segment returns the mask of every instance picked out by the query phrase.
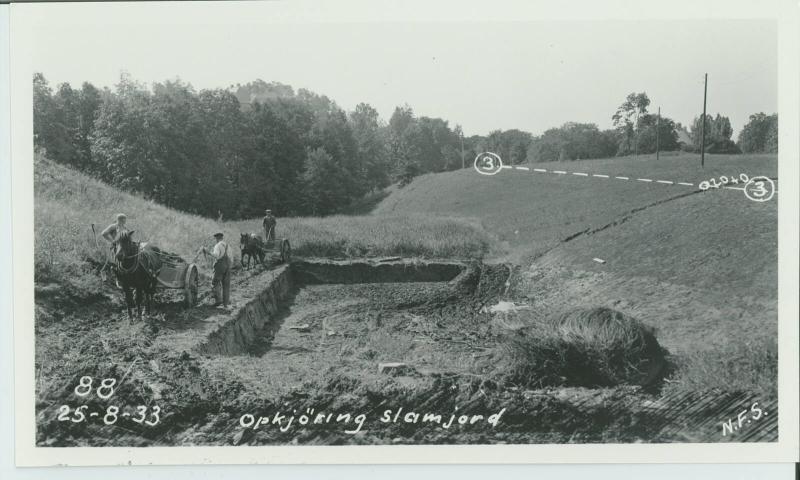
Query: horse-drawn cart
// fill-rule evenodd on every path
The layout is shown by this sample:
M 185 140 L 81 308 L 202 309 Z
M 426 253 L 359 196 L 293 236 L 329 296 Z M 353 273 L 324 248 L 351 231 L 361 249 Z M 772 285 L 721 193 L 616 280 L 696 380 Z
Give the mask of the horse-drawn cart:
M 183 289 L 184 303 L 188 309 L 197 304 L 199 288 L 199 273 L 196 264 L 187 262 L 177 255 L 162 253 L 161 258 L 161 268 L 156 280 L 160 287 L 170 289 Z
M 250 261 L 255 259 L 255 264 L 265 264 L 265 259 L 269 256 L 272 261 L 277 260 L 278 263 L 290 263 L 292 250 L 288 239 L 284 238 L 276 240 L 272 239 L 265 241 L 257 235 L 252 233 L 242 233 L 240 240 L 241 255 L 240 259 L 242 267 L 246 269 L 250 267 Z
M 266 242 L 266 252 L 277 252 L 279 258 L 282 263 L 289 263 L 291 260 L 291 246 L 289 240 L 285 238 L 278 240 L 271 240 Z

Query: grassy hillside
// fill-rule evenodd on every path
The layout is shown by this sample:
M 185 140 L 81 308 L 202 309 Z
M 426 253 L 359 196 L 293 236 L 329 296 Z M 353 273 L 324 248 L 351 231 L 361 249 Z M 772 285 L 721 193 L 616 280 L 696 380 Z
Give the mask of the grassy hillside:
M 504 170 L 494 176 L 481 176 L 471 169 L 451 173 L 427 175 L 388 196 L 376 209 L 377 214 L 421 212 L 478 219 L 485 229 L 497 237 L 494 254 L 522 265 L 515 293 L 534 308 L 517 320 L 524 324 L 573 307 L 605 306 L 620 310 L 658 329 L 658 340 L 680 359 L 682 372 L 674 382 L 689 387 L 745 388 L 773 394 L 776 382 L 777 296 L 777 198 L 765 203 L 750 202 L 740 190 L 696 191 L 699 182 L 722 175 L 777 176 L 776 156 L 708 156 L 703 170 L 696 155 L 665 156 L 657 163 L 653 157 L 627 158 L 527 165 L 531 168 L 606 175 L 610 178 L 511 170 Z M 694 187 L 639 181 L 635 178 L 691 183 Z M 632 180 L 620 180 L 612 177 L 623 176 Z
M 34 169 L 35 211 L 35 270 L 37 283 L 60 282 L 89 293 L 99 288 L 99 277 L 90 273 L 92 262 L 103 262 L 108 251 L 107 243 L 101 238 L 96 242 L 90 226 L 94 223 L 97 234 L 114 219 L 117 212 L 125 212 L 135 238 L 152 242 L 162 248 L 191 260 L 202 245 L 213 245 L 213 233 L 221 230 L 234 248 L 234 256 L 238 259 L 239 232 L 261 232 L 261 219 L 231 222 L 220 222 L 176 211 L 140 197 L 122 192 L 94 179 L 38 156 Z M 279 219 L 276 233 L 279 238 L 289 238 L 295 255 L 320 255 L 337 257 L 395 255 L 427 257 L 477 257 L 482 255 L 489 239 L 479 228 L 467 221 L 416 214 L 396 214 L 377 217 L 358 217 L 338 216 L 322 218 Z
M 653 155 L 647 156 L 524 165 L 531 171 L 504 170 L 493 176 L 478 175 L 472 168 L 441 174 L 430 174 L 419 177 L 406 187 L 395 192 L 382 201 L 374 211 L 377 215 L 424 213 L 477 219 L 500 243 L 497 253 L 510 251 L 517 254 L 513 259 L 541 254 L 556 245 L 563 239 L 592 227 L 606 225 L 631 210 L 690 192 L 696 188 L 676 184 L 668 185 L 655 182 L 659 180 L 698 184 L 704 180 L 725 175 L 730 177 L 744 173 L 751 177 L 759 175 L 773 177 L 777 176 L 777 160 L 775 155 L 707 155 L 705 168 L 700 168 L 699 155 L 664 155 L 657 163 Z M 745 198 L 742 192 L 733 190 L 708 192 L 738 200 Z M 570 172 L 564 175 L 533 172 L 532 168 Z M 609 178 L 575 176 L 571 172 L 608 175 Z M 650 179 L 654 182 L 637 181 L 637 177 Z M 631 180 L 619 180 L 615 176 L 627 177 Z

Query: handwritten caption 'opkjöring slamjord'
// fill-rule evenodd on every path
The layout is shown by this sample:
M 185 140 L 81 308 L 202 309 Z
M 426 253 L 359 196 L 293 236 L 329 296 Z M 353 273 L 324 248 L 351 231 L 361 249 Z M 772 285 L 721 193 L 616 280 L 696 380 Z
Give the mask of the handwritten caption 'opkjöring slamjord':
M 250 429 L 257 430 L 261 428 L 277 428 L 282 432 L 286 432 L 293 428 L 298 429 L 320 426 L 339 425 L 343 428 L 344 433 L 353 434 L 368 430 L 367 425 L 371 417 L 367 414 L 341 413 L 317 411 L 312 407 L 301 411 L 293 410 L 289 412 L 276 411 L 273 415 L 257 415 L 249 413 L 243 414 L 239 419 L 239 426 Z M 452 412 L 444 413 L 407 411 L 401 407 L 397 409 L 386 409 L 377 418 L 377 425 L 404 424 L 416 424 L 422 426 L 437 426 L 443 429 L 462 427 L 473 427 L 489 425 L 493 428 L 497 427 L 506 409 L 504 408 L 495 413 L 490 414 L 460 413 L 457 408 Z

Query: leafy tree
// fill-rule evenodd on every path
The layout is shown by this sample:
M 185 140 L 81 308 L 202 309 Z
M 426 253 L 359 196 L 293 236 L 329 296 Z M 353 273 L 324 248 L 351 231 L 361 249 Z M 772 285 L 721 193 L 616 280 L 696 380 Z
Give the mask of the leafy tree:
M 34 142 L 36 147 L 47 151 L 47 155 L 54 160 L 79 169 L 89 170 L 91 161 L 91 155 L 89 143 L 89 136 L 92 130 L 96 112 L 102 100 L 100 92 L 89 83 L 84 83 L 81 90 L 75 90 L 67 83 L 60 84 L 54 94 L 42 73 L 36 73 L 33 80 L 34 94 L 33 104 L 34 122 Z
M 414 142 L 416 122 L 413 111 L 410 106 L 406 105 L 396 107 L 389 121 L 388 127 L 389 155 L 391 168 L 394 175 L 406 174 L 412 171 L 419 171 L 419 166 L 421 154 L 418 147 Z M 412 164 L 416 166 L 413 168 L 408 168 Z
M 657 115 L 649 114 L 645 114 L 640 116 L 637 128 L 637 151 L 640 153 L 652 153 L 656 151 L 657 142 L 660 151 L 670 151 L 679 149 L 677 127 L 675 122 L 669 118 L 663 116 L 659 119 Z
M 637 133 L 636 128 L 639 122 L 639 116 L 646 114 L 650 101 L 646 93 L 632 93 L 627 96 L 625 101 L 620 105 L 612 117 L 613 125 L 620 133 L 622 141 L 620 142 L 617 155 L 626 155 L 632 153 L 636 153 L 636 144 L 635 137 Z
M 419 168 L 416 163 L 407 163 L 402 170 L 398 176 L 398 183 L 401 188 L 411 183 L 414 177 L 418 176 L 420 173 Z
M 528 162 L 546 162 L 593 158 L 602 158 L 613 156 L 617 148 L 614 132 L 601 132 L 595 124 L 587 124 L 568 122 L 560 127 L 549 129 L 532 141 L 528 150 Z
M 80 160 L 78 168 L 88 171 L 94 171 L 96 167 L 93 162 L 91 151 L 91 135 L 94 130 L 94 123 L 103 100 L 104 93 L 88 82 L 83 82 L 79 96 L 79 104 L 77 114 L 78 122 L 76 146 Z
M 204 90 L 199 93 L 197 105 L 203 138 L 208 150 L 208 159 L 202 165 L 198 165 L 198 188 L 203 195 L 201 210 L 205 213 L 213 213 L 215 209 L 225 218 L 236 218 L 241 216 L 246 207 L 240 199 L 243 178 L 247 176 L 245 168 L 249 157 L 252 153 L 248 142 L 252 139 L 247 134 L 247 123 L 237 98 L 229 91 L 220 89 Z
M 438 172 L 445 171 L 448 163 L 454 163 L 455 147 L 461 141 L 449 127 L 448 122 L 440 118 L 420 117 L 417 122 L 415 129 L 411 129 L 412 137 L 420 152 L 419 163 L 420 170 L 424 172 Z
M 750 115 L 748 123 L 743 128 L 738 137 L 738 144 L 742 151 L 746 153 L 778 153 L 778 114 L 767 115 L 762 112 L 754 114 Z
M 328 154 L 323 148 L 319 147 L 308 151 L 304 176 L 306 194 L 305 198 L 309 212 L 313 215 L 326 215 L 336 211 L 336 206 L 345 205 L 348 201 L 346 187 L 348 183 L 347 174 L 335 160 L 332 155 Z
M 157 155 L 157 147 L 150 136 L 152 125 L 148 123 L 152 98 L 152 93 L 123 74 L 114 94 L 105 99 L 98 112 L 94 130 L 91 136 L 91 152 L 98 176 L 104 181 L 127 190 L 138 191 L 152 198 L 159 200 L 164 187 L 163 183 L 167 172 Z
M 35 73 L 33 77 L 33 98 L 34 140 L 36 147 L 47 150 L 54 142 L 55 124 L 56 121 L 55 116 L 56 112 L 55 103 L 52 97 L 52 90 L 44 76 L 40 73 Z
M 243 85 L 238 84 L 230 88 L 241 104 L 244 110 L 249 110 L 256 103 L 263 103 L 271 100 L 282 99 L 290 99 L 295 97 L 295 93 L 292 87 L 278 82 L 268 82 L 258 79 Z
M 706 146 L 705 151 L 708 153 L 740 153 L 740 149 L 737 146 L 731 139 L 733 131 L 729 119 L 719 114 L 713 117 L 707 113 L 705 127 L 705 142 Z M 695 147 L 699 150 L 702 139 L 702 114 L 701 117 L 695 118 L 691 128 L 691 134 Z
M 364 169 L 365 182 L 369 190 L 380 189 L 388 186 L 390 182 L 389 173 L 389 152 L 386 139 L 386 131 L 380 120 L 377 110 L 365 103 L 359 103 L 354 111 L 349 114 L 349 123 L 355 139 L 360 162 Z
M 342 181 L 344 192 L 347 202 L 360 197 L 368 191 L 365 179 L 365 170 L 361 164 L 356 142 L 345 112 L 334 102 L 327 97 L 319 95 L 304 89 L 299 89 L 297 97 L 309 107 L 314 113 L 314 120 L 307 138 L 310 148 L 323 148 L 332 158 L 346 176 Z
M 502 131 L 497 130 L 490 133 L 485 142 L 486 149 L 499 155 L 505 164 L 518 164 L 526 162 L 528 158 L 528 148 L 533 137 L 530 133 L 521 131 L 516 129 Z

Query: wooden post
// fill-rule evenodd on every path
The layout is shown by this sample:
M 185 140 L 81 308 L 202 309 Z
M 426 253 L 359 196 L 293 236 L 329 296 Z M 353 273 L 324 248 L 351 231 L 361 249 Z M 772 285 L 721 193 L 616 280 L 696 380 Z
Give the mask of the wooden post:
M 704 168 L 705 140 L 706 111 L 707 89 L 707 81 L 708 73 L 705 74 L 704 89 L 703 114 L 701 128 L 701 168 Z

